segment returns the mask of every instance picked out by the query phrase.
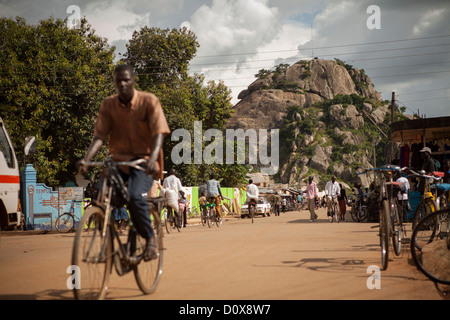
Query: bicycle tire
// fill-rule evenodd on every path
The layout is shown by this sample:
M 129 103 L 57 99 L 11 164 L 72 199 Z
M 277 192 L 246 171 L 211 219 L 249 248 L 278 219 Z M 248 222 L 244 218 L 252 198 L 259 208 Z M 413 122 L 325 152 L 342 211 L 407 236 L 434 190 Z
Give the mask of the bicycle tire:
M 390 228 L 389 223 L 390 219 L 389 214 L 389 205 L 387 200 L 383 200 L 382 205 L 380 209 L 380 238 L 381 254 L 382 270 L 386 270 L 388 266 L 389 256 L 389 238 Z
M 399 215 L 398 204 L 398 200 L 394 198 L 391 217 L 392 241 L 395 256 L 400 256 L 402 247 L 402 223 Z
M 75 230 L 75 220 L 71 213 L 65 212 L 67 213 L 64 213 L 59 216 L 58 217 L 55 222 L 55 228 L 58 232 L 63 233 L 67 233 L 73 230 Z
M 361 205 L 359 212 L 358 211 L 359 220 L 360 222 L 366 220 L 368 215 L 368 210 L 367 206 L 363 205 L 362 207 Z
M 157 258 L 152 260 L 146 261 L 142 260 L 142 255 L 144 254 L 146 243 L 144 239 L 138 235 L 136 239 L 136 256 L 141 259 L 140 263 L 134 268 L 134 275 L 139 288 L 145 294 L 152 294 L 156 289 L 162 276 L 163 260 L 163 251 L 164 253 L 163 241 L 162 222 L 153 204 L 150 204 L 151 206 L 150 210 L 151 222 L 154 233 L 157 243 Z
M 201 220 L 202 226 L 208 225 L 207 224 L 207 211 L 206 207 L 202 207 L 204 208 L 201 208 Z
M 410 247 L 412 256 L 417 268 L 432 281 L 446 285 L 450 285 L 450 265 L 449 259 L 450 253 L 449 238 L 449 217 L 450 209 L 435 212 L 427 216 L 418 223 L 412 234 Z M 445 234 L 438 229 L 442 227 L 443 221 L 439 221 L 441 216 L 445 217 L 446 230 Z
M 254 222 L 254 208 L 253 205 L 250 209 L 250 217 L 252 221 L 253 224 Z
M 436 211 L 437 211 L 437 207 L 436 203 L 433 199 L 429 198 L 427 198 L 421 201 L 416 209 L 412 222 L 412 229 L 414 230 L 419 221 L 426 217 L 428 215 Z
M 361 221 L 359 217 L 359 209 L 358 211 L 355 205 L 351 210 L 350 213 L 353 220 L 353 221 L 358 222 L 360 222 Z
M 181 233 L 183 226 L 182 227 L 183 222 L 183 212 L 177 212 L 177 214 L 174 210 L 174 219 L 175 227 L 179 233 L 180 231 Z
M 174 210 L 170 207 L 166 208 L 165 224 L 165 228 L 168 234 L 169 234 L 172 232 L 173 226 L 173 215 L 172 210 Z
M 112 267 L 112 243 L 109 229 L 105 237 L 102 236 L 102 232 L 105 218 L 104 209 L 94 206 L 89 209 L 84 214 L 77 229 L 72 254 L 72 265 L 79 267 L 80 287 L 74 286 L 73 291 L 76 300 L 101 300 L 105 297 L 108 283 Z

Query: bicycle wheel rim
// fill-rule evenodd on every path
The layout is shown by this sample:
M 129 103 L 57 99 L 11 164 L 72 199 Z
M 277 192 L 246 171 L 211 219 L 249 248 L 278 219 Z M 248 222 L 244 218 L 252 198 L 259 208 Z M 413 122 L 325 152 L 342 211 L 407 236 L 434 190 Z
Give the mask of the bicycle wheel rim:
M 386 270 L 388 266 L 389 256 L 389 232 L 390 228 L 389 223 L 389 205 L 387 200 L 383 200 L 380 215 L 380 236 L 381 252 L 382 270 Z
M 152 226 L 156 241 L 157 241 L 157 258 L 149 261 L 144 261 L 142 258 L 146 245 L 146 241 L 138 235 L 136 237 L 136 254 L 139 260 L 141 259 L 140 263 L 135 267 L 134 272 L 135 278 L 139 288 L 145 294 L 152 294 L 156 289 L 162 276 L 163 258 L 163 243 L 162 226 L 161 221 L 157 215 L 155 210 L 151 209 L 151 213 Z
M 450 255 L 449 236 L 448 232 L 443 233 L 438 229 L 444 226 L 444 230 L 448 230 L 449 221 L 448 214 L 450 210 L 438 211 L 426 217 L 419 222 L 413 232 L 411 240 L 411 251 L 413 259 L 418 269 L 426 276 L 433 281 L 438 283 L 450 285 Z M 445 221 L 439 221 L 441 214 L 447 214 Z
M 72 215 L 68 213 L 63 213 L 65 214 L 60 215 L 56 221 L 55 223 L 55 227 L 58 232 L 63 233 L 67 233 L 73 230 L 74 230 L 74 226 L 75 222 L 73 217 Z
M 112 246 L 109 232 L 107 232 L 106 237 L 102 237 L 102 232 L 104 220 L 104 213 L 103 209 L 96 207 L 92 207 L 83 215 L 76 233 L 72 255 L 72 265 L 79 268 L 79 273 L 80 287 L 74 286 L 73 288 L 75 299 L 80 300 L 101 300 L 105 297 L 112 264 Z
M 400 256 L 402 243 L 401 242 L 402 236 L 401 223 L 398 210 L 398 204 L 396 201 L 393 203 L 392 214 L 392 232 L 393 230 L 392 237 L 392 242 L 394 250 L 394 252 L 396 256 Z

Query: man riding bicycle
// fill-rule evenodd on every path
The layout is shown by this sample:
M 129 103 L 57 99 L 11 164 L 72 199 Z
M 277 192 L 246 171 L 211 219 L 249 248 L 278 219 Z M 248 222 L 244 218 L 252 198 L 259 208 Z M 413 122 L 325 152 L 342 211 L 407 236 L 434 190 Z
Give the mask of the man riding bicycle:
M 223 199 L 220 188 L 220 183 L 215 178 L 215 174 L 211 174 L 210 180 L 207 181 L 207 190 L 206 194 L 207 200 L 210 203 L 214 203 L 216 206 L 217 218 L 220 219 L 221 215 L 221 209 L 220 200 Z
M 153 185 L 153 178 L 161 180 L 163 169 L 163 153 L 162 146 L 164 138 L 170 131 L 162 108 L 159 99 L 153 94 L 139 91 L 134 88 L 136 81 L 132 67 L 125 65 L 119 65 L 114 72 L 114 83 L 117 94 L 106 98 L 102 103 L 95 126 L 93 140 L 84 158 L 78 164 L 80 172 L 88 171 L 85 163 L 91 160 L 109 138 L 109 149 L 112 159 L 116 161 L 129 161 L 134 159 L 145 158 L 147 161 L 145 165 L 146 172 L 153 176 L 148 176 L 145 172 L 132 168 L 119 168 L 119 172 L 124 181 L 128 182 L 129 199 L 128 207 L 132 221 L 138 232 L 146 241 L 146 248 L 143 256 L 146 261 L 156 258 L 156 242 L 149 215 L 149 203 L 143 198 L 142 194 L 147 193 Z
M 251 206 L 254 206 L 256 213 L 256 207 L 259 195 L 259 191 L 258 187 L 254 184 L 252 179 L 249 180 L 249 184 L 246 188 L 246 194 L 248 203 L 249 215 L 250 213 Z
M 331 181 L 328 181 L 325 187 L 325 193 L 327 204 L 327 215 L 329 220 L 332 221 L 331 213 L 332 207 L 335 202 L 337 206 L 337 198 L 340 194 L 340 187 L 336 179 L 333 175 Z

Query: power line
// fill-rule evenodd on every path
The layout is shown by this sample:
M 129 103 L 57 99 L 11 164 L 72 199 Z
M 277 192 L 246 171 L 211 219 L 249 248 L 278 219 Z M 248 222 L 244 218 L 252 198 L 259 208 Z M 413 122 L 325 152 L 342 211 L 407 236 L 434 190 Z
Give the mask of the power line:
M 334 48 L 349 47 L 356 46 L 371 45 L 388 43 L 392 43 L 410 41 L 430 39 L 450 37 L 450 35 L 443 35 L 439 36 L 424 37 L 416 38 L 402 39 L 383 41 L 365 43 L 349 44 L 340 45 L 326 46 L 310 48 L 304 48 L 300 49 L 306 51 L 314 49 L 314 50 L 319 49 L 327 49 Z M 271 53 L 294 52 L 299 52 L 298 47 L 297 49 L 292 49 L 278 50 L 268 51 L 254 52 L 240 53 L 228 54 L 212 55 L 198 56 L 195 58 L 210 58 L 230 56 L 251 55 Z

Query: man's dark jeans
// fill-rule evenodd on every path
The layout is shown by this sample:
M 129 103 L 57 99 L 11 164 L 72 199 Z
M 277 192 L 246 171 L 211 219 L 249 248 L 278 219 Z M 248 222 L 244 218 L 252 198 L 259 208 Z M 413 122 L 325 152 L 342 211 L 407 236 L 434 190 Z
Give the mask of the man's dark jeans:
M 138 232 L 143 238 L 147 239 L 152 237 L 154 233 L 151 224 L 149 212 L 149 204 L 142 195 L 150 191 L 150 189 L 153 183 L 153 178 L 146 175 L 146 173 L 130 167 L 130 173 L 127 174 L 120 170 L 119 171 L 124 181 L 128 181 L 128 190 L 130 197 L 127 207 L 130 213 L 130 216 L 133 223 Z

